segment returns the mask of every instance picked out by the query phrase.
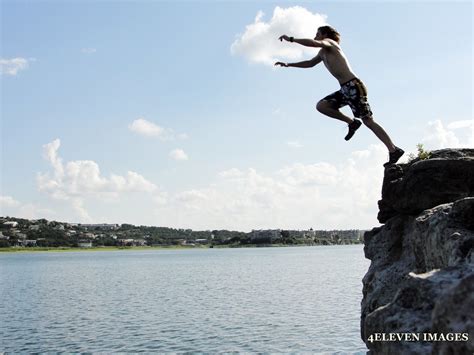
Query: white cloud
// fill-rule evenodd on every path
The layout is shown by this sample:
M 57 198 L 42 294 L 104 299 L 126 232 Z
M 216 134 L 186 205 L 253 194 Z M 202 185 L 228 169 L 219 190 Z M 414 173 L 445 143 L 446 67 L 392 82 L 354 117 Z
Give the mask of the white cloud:
M 448 124 L 447 127 L 449 129 L 455 130 L 456 129 L 464 128 L 468 128 L 472 130 L 474 126 L 474 121 L 472 120 L 461 120 L 459 121 L 455 121 Z
M 288 141 L 287 144 L 290 148 L 301 148 L 304 146 L 298 141 Z
M 34 61 L 35 59 L 34 58 L 28 59 L 18 57 L 10 59 L 0 58 L 0 74 L 4 74 L 12 76 L 16 76 L 20 70 L 26 70 L 29 66 L 29 61 Z
M 289 164 L 271 172 L 262 172 L 252 168 L 244 169 L 232 168 L 219 172 L 213 180 L 201 187 L 196 187 L 170 195 L 165 206 L 157 206 L 155 213 L 158 223 L 176 227 L 198 229 L 222 229 L 247 230 L 263 228 L 302 229 L 308 228 L 329 229 L 371 228 L 378 225 L 377 217 L 378 207 L 377 202 L 381 197 L 381 189 L 384 171 L 383 164 L 387 161 L 388 155 L 386 148 L 380 144 L 370 146 L 366 149 L 353 152 L 343 163 L 319 162 L 308 164 L 299 163 Z M 472 123 L 468 121 L 457 121 L 447 124 L 437 121 L 427 124 L 425 135 L 421 132 L 420 136 L 431 145 L 428 149 L 438 149 L 444 146 L 472 146 Z M 402 159 L 407 159 L 408 153 Z
M 94 221 L 93 220 L 84 206 L 84 200 L 81 198 L 74 197 L 76 198 L 71 198 L 71 204 L 73 209 L 80 220 L 81 221 L 87 223 L 91 223 Z
M 88 47 L 89 48 L 82 48 L 81 51 L 82 53 L 87 54 L 92 54 L 97 52 L 97 49 L 96 48 L 92 48 Z
M 98 216 L 87 208 L 93 202 L 104 203 L 104 198 L 123 202 L 127 197 L 134 207 L 124 207 L 126 216 L 134 215 L 134 224 L 150 224 L 180 228 L 205 229 L 221 228 L 247 231 L 260 228 L 304 229 L 313 227 L 318 229 L 347 228 L 370 228 L 378 224 L 376 219 L 383 178 L 383 164 L 387 158 L 387 150 L 381 145 L 371 145 L 366 149 L 353 152 L 342 164 L 332 162 L 294 163 L 266 172 L 251 168 L 231 168 L 217 173 L 211 181 L 200 186 L 193 186 L 172 192 L 163 190 L 136 172 L 104 176 L 96 162 L 88 160 L 66 161 L 58 154 L 61 141 L 57 139 L 43 146 L 43 154 L 51 167 L 49 172 L 38 174 L 38 188 L 55 199 L 56 204 L 72 208 L 76 216 L 65 218 L 69 220 L 96 221 Z M 472 146 L 472 123 L 468 121 L 457 121 L 447 124 L 436 120 L 427 125 L 425 135 L 419 134 L 427 144 L 427 149 L 438 149 L 444 146 Z M 0 199 L 5 210 L 12 215 L 32 216 L 45 218 L 54 213 L 34 204 L 24 204 L 5 194 Z M 103 205 L 104 220 L 123 220 L 123 216 L 118 218 Z M 178 149 L 177 156 L 187 156 L 182 150 Z
M 47 219 L 52 220 L 56 219 L 58 213 L 48 208 L 44 208 L 37 204 L 33 203 L 20 204 L 22 205 L 14 212 L 14 216 L 21 218 L 30 219 L 38 219 L 43 218 Z
M 0 208 L 9 207 L 16 207 L 20 205 L 20 202 L 14 199 L 13 197 L 9 196 L 1 196 L 0 194 Z M 0 213 L 2 216 L 3 214 L 4 213 Z
M 327 163 L 320 163 L 305 165 L 297 163 L 290 166 L 286 167 L 279 171 L 279 175 L 283 177 L 288 184 L 293 185 L 328 185 L 336 183 L 339 177 L 338 169 L 334 165 Z
M 430 150 L 446 148 L 469 148 L 474 146 L 474 121 L 470 120 L 454 121 L 445 126 L 441 120 L 436 120 L 427 124 L 422 141 L 426 148 Z
M 57 139 L 43 146 L 43 156 L 50 162 L 53 172 L 41 173 L 37 174 L 37 182 L 39 190 L 46 193 L 55 199 L 70 201 L 71 205 L 78 215 L 84 221 L 88 221 L 92 219 L 84 207 L 85 198 L 98 197 L 118 198 L 120 194 L 125 193 L 144 192 L 154 194 L 159 193 L 157 186 L 149 181 L 139 174 L 129 170 L 125 176 L 111 174 L 110 178 L 106 178 L 101 174 L 99 166 L 95 161 L 85 160 L 70 161 L 64 164 L 58 154 L 61 140 Z
M 222 228 L 248 231 L 252 229 L 265 228 L 289 228 L 293 229 L 316 228 L 369 228 L 377 224 L 377 201 L 380 197 L 381 182 L 383 177 L 383 164 L 387 156 L 385 148 L 379 145 L 374 145 L 363 151 L 354 152 L 344 164 L 337 165 L 324 162 L 312 164 L 293 164 L 271 173 L 263 173 L 251 168 L 244 170 L 233 168 L 218 173 L 215 180 L 206 186 L 177 193 L 169 199 L 166 208 L 157 206 L 156 217 L 169 225 L 197 229 L 205 229 Z
M 226 178 L 231 178 L 229 179 L 236 178 L 241 178 L 244 174 L 243 172 L 236 168 L 231 168 L 231 169 L 223 171 L 219 173 L 218 174 L 219 177 Z
M 34 219 L 45 218 L 49 219 L 53 219 L 56 217 L 56 213 L 50 209 L 44 208 L 34 203 L 22 203 L 14 198 L 10 196 L 0 196 L 0 216 L 14 216 L 19 218 Z
M 129 129 L 134 132 L 138 134 L 150 137 L 158 137 L 162 138 L 165 133 L 165 129 L 153 123 L 142 118 L 140 118 L 135 120 L 129 125 Z
M 153 201 L 156 205 L 161 206 L 163 206 L 167 204 L 168 200 L 168 193 L 164 191 L 156 191 L 154 194 Z
M 202 191 L 196 190 L 188 190 L 190 191 L 185 191 L 176 195 L 176 199 L 182 202 L 189 202 L 199 200 L 207 200 L 208 198 L 206 194 Z
M 143 118 L 138 118 L 131 123 L 128 127 L 130 131 L 146 137 L 158 138 L 163 141 L 169 141 L 177 139 L 185 140 L 189 136 L 185 133 L 176 134 L 172 129 L 164 128 L 154 123 Z
M 188 190 L 190 191 L 185 191 L 177 194 L 174 198 L 175 201 L 184 206 L 187 210 L 197 209 L 201 208 L 201 205 L 207 201 L 209 201 L 209 194 L 213 192 L 209 190 Z
M 64 172 L 62 161 L 58 156 L 57 152 L 60 146 L 60 141 L 61 140 L 57 139 L 43 146 L 43 158 L 49 161 L 53 168 L 56 180 L 62 179 Z
M 175 149 L 171 151 L 169 155 L 172 159 L 179 161 L 182 160 L 180 161 L 188 160 L 188 157 L 186 153 L 181 149 Z
M 113 174 L 111 174 L 110 183 L 113 187 L 112 191 L 123 192 L 152 192 L 156 190 L 156 186 L 152 183 L 147 180 L 142 176 L 136 172 L 128 171 L 125 177 Z
M 264 13 L 260 11 L 257 14 L 253 23 L 247 25 L 243 34 L 239 34 L 231 46 L 231 53 L 234 55 L 242 55 L 251 62 L 273 65 L 278 60 L 287 59 L 294 60 L 299 59 L 306 55 L 316 56 L 316 49 L 293 44 L 288 42 L 280 42 L 278 39 L 283 33 L 295 37 L 314 38 L 317 28 L 326 24 L 326 15 L 311 12 L 302 7 L 298 6 L 283 8 L 277 6 L 273 11 L 273 15 L 269 22 L 263 22 Z

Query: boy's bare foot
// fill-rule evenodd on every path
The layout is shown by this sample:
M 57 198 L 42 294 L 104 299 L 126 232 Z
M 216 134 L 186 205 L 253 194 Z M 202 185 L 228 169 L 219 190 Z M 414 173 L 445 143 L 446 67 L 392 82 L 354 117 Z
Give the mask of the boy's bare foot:
M 348 132 L 344 139 L 347 141 L 350 140 L 356 131 L 361 125 L 362 124 L 360 120 L 354 119 L 352 123 L 348 124 L 349 131 Z

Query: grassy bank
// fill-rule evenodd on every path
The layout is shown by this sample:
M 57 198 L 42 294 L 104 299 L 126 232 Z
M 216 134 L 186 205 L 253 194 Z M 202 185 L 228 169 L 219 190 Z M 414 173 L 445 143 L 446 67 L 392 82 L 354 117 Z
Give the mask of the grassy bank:
M 108 251 L 138 250 L 165 250 L 188 249 L 198 249 L 209 248 L 206 246 L 193 247 L 181 246 L 171 246 L 141 247 L 118 247 L 108 246 L 106 247 L 78 248 L 70 247 L 14 247 L 0 248 L 0 253 L 13 253 L 36 252 L 73 252 Z
M 193 246 L 179 246 L 157 246 L 149 247 L 151 246 L 135 247 L 112 247 L 114 246 L 85 248 L 73 247 L 12 247 L 0 248 L 0 253 L 17 253 L 40 252 L 83 252 L 106 251 L 116 251 L 131 250 L 135 251 L 144 250 L 181 250 L 204 249 L 208 249 L 211 247 L 207 245 Z M 255 244 L 235 245 L 231 244 L 229 245 L 214 245 L 213 248 L 246 248 L 269 247 L 294 247 L 317 246 L 325 246 L 323 245 L 312 245 L 296 244 L 292 245 L 284 244 Z M 353 243 L 357 245 L 362 243 Z M 343 245 L 351 245 L 349 244 L 340 244 Z

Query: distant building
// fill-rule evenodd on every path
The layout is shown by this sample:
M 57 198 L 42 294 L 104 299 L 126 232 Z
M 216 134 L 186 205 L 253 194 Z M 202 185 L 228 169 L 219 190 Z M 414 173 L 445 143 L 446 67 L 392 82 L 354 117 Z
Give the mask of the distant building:
M 84 233 L 83 236 L 84 238 L 91 239 L 96 239 L 97 236 L 95 234 L 91 233 Z
M 316 237 L 316 231 L 315 231 L 312 229 L 308 230 L 304 232 L 305 237 L 313 238 Z
M 92 246 L 92 242 L 90 241 L 81 241 L 77 243 L 80 248 L 91 248 Z
M 118 239 L 117 241 L 119 245 L 124 246 L 133 246 L 134 244 L 134 239 Z
M 21 240 L 20 243 L 22 246 L 27 247 L 36 247 L 37 245 L 37 240 L 28 240 L 24 239 L 26 240 Z

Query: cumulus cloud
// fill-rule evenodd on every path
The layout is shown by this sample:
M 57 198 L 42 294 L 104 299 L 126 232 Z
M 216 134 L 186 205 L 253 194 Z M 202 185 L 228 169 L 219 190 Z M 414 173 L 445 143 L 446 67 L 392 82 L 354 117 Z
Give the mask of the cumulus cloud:
M 181 149 L 175 149 L 171 151 L 169 155 L 172 159 L 179 161 L 183 161 L 188 160 L 188 155 Z
M 37 178 L 37 184 L 40 191 L 47 194 L 55 199 L 70 201 L 72 206 L 82 220 L 87 221 L 92 220 L 84 206 L 85 199 L 91 197 L 107 197 L 117 198 L 121 193 L 144 192 L 153 194 L 159 192 L 157 186 L 136 172 L 128 171 L 125 176 L 113 174 L 108 178 L 101 174 L 99 166 L 96 162 L 88 160 L 83 160 L 71 161 L 64 163 L 58 154 L 61 142 L 57 139 L 43 146 L 43 156 L 51 165 L 52 171 L 44 173 L 38 173 Z
M 59 138 L 43 146 L 43 155 L 51 167 L 49 172 L 38 174 L 38 188 L 63 204 L 69 204 L 81 220 L 88 221 L 92 219 L 87 207 L 89 197 L 118 196 L 127 193 L 146 192 L 135 196 L 140 198 L 136 205 L 141 219 L 136 222 L 173 227 L 200 230 L 221 228 L 247 231 L 262 228 L 302 229 L 312 228 L 323 229 L 370 228 L 378 224 L 376 217 L 378 209 L 377 202 L 380 198 L 383 175 L 383 164 L 387 158 L 386 148 L 381 145 L 372 145 L 363 150 L 353 152 L 345 161 L 338 163 L 321 161 L 312 163 L 294 163 L 266 172 L 253 168 L 231 168 L 218 172 L 211 181 L 202 185 L 174 191 L 164 191 L 138 173 L 134 172 L 104 176 L 96 162 L 88 160 L 64 162 L 59 153 L 60 143 Z M 428 150 L 447 147 L 470 147 L 474 145 L 472 132 L 473 123 L 469 120 L 447 122 L 431 121 L 419 135 Z M 1 196 L 0 201 L 11 210 L 23 207 L 23 214 L 39 215 L 39 206 L 21 204 L 10 196 Z M 182 150 L 177 149 L 177 156 L 187 156 Z M 154 209 L 148 215 L 146 207 Z
M 256 16 L 253 23 L 246 26 L 245 31 L 237 36 L 230 49 L 233 55 L 241 55 L 251 62 L 273 65 L 275 61 L 285 59 L 296 60 L 308 55 L 314 56 L 316 53 L 314 48 L 299 46 L 286 42 L 281 42 L 277 40 L 283 33 L 295 37 L 314 38 L 317 28 L 326 24 L 326 15 L 311 12 L 303 7 L 297 6 L 286 8 L 282 8 L 277 6 L 273 12 L 272 18 L 267 22 L 263 21 L 264 16 L 263 12 L 259 11 Z
M 436 121 L 429 122 L 424 132 L 424 137 L 422 141 L 426 148 L 431 150 L 435 149 L 450 148 L 469 148 L 474 146 L 474 120 L 461 120 L 452 122 L 446 125 L 440 120 L 434 120 Z
M 319 163 L 306 165 L 299 163 L 297 163 L 279 170 L 279 175 L 283 177 L 288 184 L 293 185 L 330 185 L 336 183 L 339 177 L 338 169 L 334 165 L 327 163 Z
M 292 229 L 317 228 L 368 228 L 376 225 L 377 201 L 380 197 L 380 183 L 383 177 L 382 165 L 388 155 L 385 148 L 379 145 L 374 145 L 363 151 L 354 152 L 343 164 L 334 164 L 323 162 L 312 164 L 297 163 L 286 166 L 271 173 L 264 173 L 252 168 L 244 169 L 233 168 L 220 172 L 212 182 L 206 186 L 183 191 L 169 197 L 166 208 L 157 207 L 156 216 L 171 225 L 197 229 L 205 229 L 222 228 L 248 231 L 252 229 L 265 228 L 288 228 Z
M 135 133 L 146 137 L 159 138 L 160 140 L 167 141 L 178 139 L 184 140 L 188 138 L 188 135 L 185 133 L 176 134 L 173 130 L 168 128 L 164 128 L 154 123 L 143 118 L 139 118 L 135 120 L 128 126 L 129 130 Z
M 144 136 L 153 137 L 158 137 L 162 138 L 165 134 L 165 129 L 153 123 L 142 118 L 140 118 L 135 120 L 128 126 L 131 131 Z
M 2 58 L 0 58 L 0 74 L 4 74 L 12 76 L 16 76 L 17 75 L 19 71 L 25 70 L 29 67 L 29 63 L 30 61 L 34 61 L 34 58 L 27 59 L 19 57 L 15 58 L 8 59 Z

